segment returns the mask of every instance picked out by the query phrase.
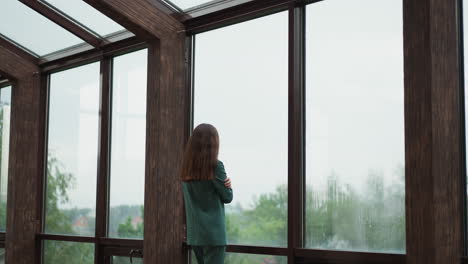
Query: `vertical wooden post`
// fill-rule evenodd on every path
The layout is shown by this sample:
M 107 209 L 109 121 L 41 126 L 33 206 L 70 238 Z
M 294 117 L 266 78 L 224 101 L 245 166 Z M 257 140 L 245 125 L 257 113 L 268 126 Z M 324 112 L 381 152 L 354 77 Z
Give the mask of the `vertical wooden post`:
M 437 0 L 404 0 L 405 95 L 406 181 L 407 258 L 407 264 L 459 263 L 462 250 L 462 237 L 461 222 L 462 210 L 460 180 L 463 176 L 461 172 L 462 163 L 460 150 L 461 138 L 460 128 L 462 120 L 460 118 L 460 79 L 458 22 L 457 1 Z
M 5 72 L 15 79 L 12 94 L 10 138 L 9 175 L 8 186 L 6 248 L 6 263 L 27 264 L 35 263 L 35 235 L 40 229 L 40 221 L 38 221 L 37 206 L 38 189 L 40 169 L 43 156 L 41 150 L 42 135 L 41 130 L 44 119 L 39 115 L 44 112 L 40 109 L 46 105 L 42 102 L 41 85 L 41 77 L 37 66 L 0 45 L 0 71 Z
M 168 38 L 164 38 L 151 44 L 149 50 L 149 66 L 147 112 L 147 134 L 145 196 L 145 216 L 144 263 L 186 263 L 186 253 L 183 247 L 184 228 L 183 199 L 179 174 L 184 147 L 186 141 L 189 122 L 189 116 L 187 112 L 188 95 L 185 83 L 185 34 L 181 34 Z

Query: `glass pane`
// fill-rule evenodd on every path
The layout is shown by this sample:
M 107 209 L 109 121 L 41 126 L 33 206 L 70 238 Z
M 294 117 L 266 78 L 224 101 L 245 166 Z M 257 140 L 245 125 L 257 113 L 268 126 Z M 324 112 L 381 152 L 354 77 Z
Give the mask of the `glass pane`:
M 0 231 L 5 231 L 6 229 L 7 196 L 8 178 L 9 147 L 10 141 L 10 125 L 11 91 L 11 86 L 0 89 L 0 150 L 1 148 L 0 157 Z
M 5 250 L 4 248 L 0 248 L 0 264 L 5 264 Z
M 100 74 L 99 63 L 94 63 L 50 75 L 50 92 L 48 153 L 45 228 L 46 232 L 51 233 L 74 235 L 94 236 L 95 222 L 96 186 L 98 139 L 99 100 L 99 90 Z
M 109 236 L 125 238 L 143 238 L 143 211 L 144 199 L 145 163 L 146 111 L 147 49 L 114 58 L 113 67 L 112 131 L 111 159 L 110 217 Z
M 44 264 L 65 264 L 63 263 L 72 264 L 94 264 L 94 255 L 95 249 L 94 244 L 88 243 L 69 242 L 61 241 L 44 241 Z
M 287 256 L 278 256 L 260 255 L 254 254 L 232 253 L 226 253 L 225 258 L 224 264 L 287 264 Z M 192 264 L 198 264 L 198 263 L 194 254 L 192 250 L 190 255 Z
M 85 42 L 23 4 L 17 0 L 2 0 L 2 14 L 0 17 L 0 33 L 41 56 L 70 47 Z
M 44 0 L 48 3 L 66 14 L 98 34 L 104 36 L 120 31 L 124 30 L 124 28 L 83 1 L 81 0 Z
M 122 257 L 114 256 L 112 259 L 112 264 L 130 264 L 130 258 L 128 257 Z M 141 258 L 133 258 L 133 264 L 143 264 L 143 259 Z
M 387 0 L 383 1 L 365 0 L 350 1 L 346 0 L 329 0 L 307 6 L 307 45 L 306 138 L 306 174 L 307 180 L 306 223 L 306 246 L 310 248 L 341 250 L 404 253 L 405 248 L 404 123 L 403 44 L 402 1 Z
M 273 246 L 287 246 L 287 219 L 288 109 L 288 16 L 285 12 L 278 14 L 197 35 L 196 44 L 194 111 L 194 126 L 203 123 L 210 123 L 217 127 L 220 137 L 220 148 L 219 159 L 224 162 L 228 177 L 233 179 L 234 201 L 226 207 L 228 243 Z

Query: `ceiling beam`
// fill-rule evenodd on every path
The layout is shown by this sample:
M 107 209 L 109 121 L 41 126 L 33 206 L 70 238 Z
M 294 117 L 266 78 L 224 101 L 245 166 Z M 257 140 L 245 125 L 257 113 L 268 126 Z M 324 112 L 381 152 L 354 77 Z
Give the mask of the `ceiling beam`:
M 56 10 L 37 0 L 18 0 L 55 23 L 83 40 L 93 46 L 98 48 L 106 44 L 104 40 L 84 28 L 76 23 L 72 21 L 62 14 Z
M 38 57 L 35 56 L 23 49 L 19 47 L 8 39 L 2 35 L 0 35 L 0 48 L 6 49 L 12 53 L 16 54 L 24 60 L 32 64 L 37 65 L 39 61 Z
M 185 28 L 183 24 L 173 17 L 146 0 L 134 0 L 130 1 L 126 0 L 84 0 L 84 1 L 134 33 L 137 37 L 144 38 L 161 38 L 183 32 Z
M 13 51 L 8 47 L 3 46 L 0 42 L 0 74 L 7 77 L 12 80 L 20 79 L 25 76 L 31 76 L 39 73 L 39 68 L 37 64 L 31 61 L 20 56 L 17 52 Z

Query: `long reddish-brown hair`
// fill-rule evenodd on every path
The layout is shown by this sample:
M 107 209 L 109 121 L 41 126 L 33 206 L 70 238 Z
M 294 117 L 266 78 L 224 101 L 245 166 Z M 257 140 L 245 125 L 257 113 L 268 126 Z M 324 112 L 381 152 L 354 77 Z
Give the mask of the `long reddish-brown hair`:
M 209 124 L 199 124 L 194 130 L 186 146 L 182 167 L 181 176 L 182 181 L 189 181 L 210 180 L 214 178 L 214 170 L 217 164 L 219 148 L 219 138 L 218 133 L 215 127 Z

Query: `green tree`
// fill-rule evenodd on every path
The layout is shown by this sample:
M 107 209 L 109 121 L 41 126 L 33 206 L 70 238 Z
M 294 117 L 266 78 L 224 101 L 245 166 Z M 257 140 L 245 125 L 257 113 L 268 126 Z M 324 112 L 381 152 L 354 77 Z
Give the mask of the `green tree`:
M 137 223 L 135 227 L 132 223 L 132 217 L 128 216 L 127 220 L 123 223 L 119 225 L 118 230 L 118 236 L 124 238 L 143 238 L 144 230 L 143 231 L 144 226 L 144 222 L 138 223 Z M 144 217 L 144 206 L 140 206 L 140 207 L 142 218 Z
M 57 159 L 49 155 L 48 160 L 47 173 L 46 208 L 46 220 L 47 232 L 72 235 L 75 234 L 71 225 L 70 218 L 59 207 L 60 204 L 66 204 L 69 200 L 68 191 L 73 187 L 75 180 L 73 175 L 64 171 L 63 167 Z M 45 241 L 44 246 L 44 264 L 51 264 L 65 263 L 70 264 L 90 264 L 94 263 L 94 245 L 86 243 L 80 243 L 56 241 Z

